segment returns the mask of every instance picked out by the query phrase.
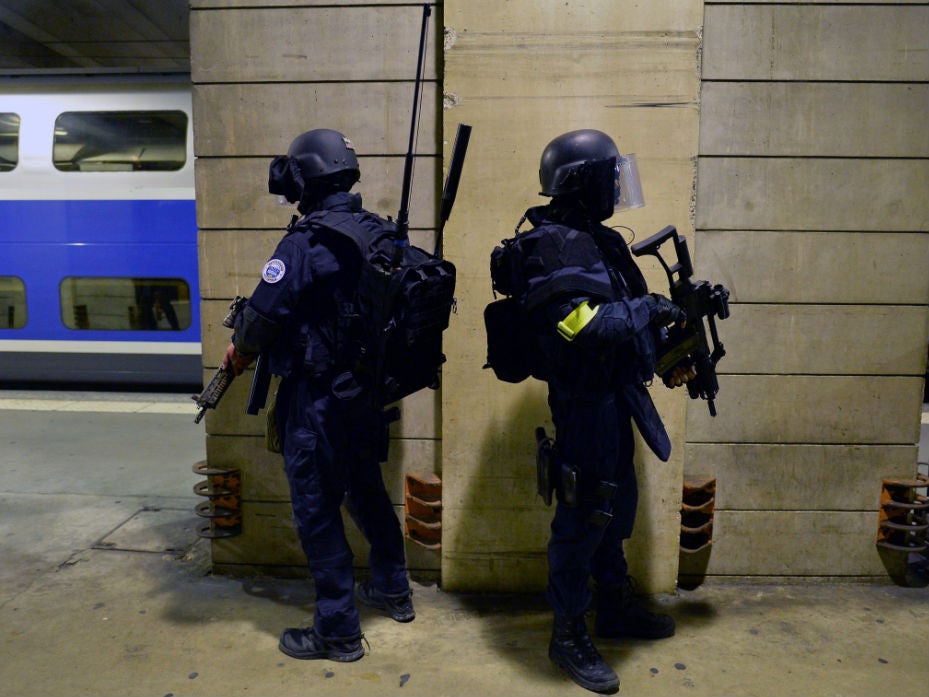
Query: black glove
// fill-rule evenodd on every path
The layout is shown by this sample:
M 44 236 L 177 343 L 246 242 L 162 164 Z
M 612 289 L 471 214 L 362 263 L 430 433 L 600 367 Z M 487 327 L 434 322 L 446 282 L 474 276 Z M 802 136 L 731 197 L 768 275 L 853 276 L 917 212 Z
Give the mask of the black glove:
M 686 321 L 686 314 L 684 310 L 673 303 L 667 297 L 653 292 L 650 296 L 654 302 L 654 313 L 652 319 L 653 323 L 660 326 L 669 326 L 673 324 L 682 323 Z

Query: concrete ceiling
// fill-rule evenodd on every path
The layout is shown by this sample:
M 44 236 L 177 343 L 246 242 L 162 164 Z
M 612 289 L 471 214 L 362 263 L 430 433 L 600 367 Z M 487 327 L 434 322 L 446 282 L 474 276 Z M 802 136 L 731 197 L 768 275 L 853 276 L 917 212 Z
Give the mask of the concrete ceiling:
M 189 72 L 188 0 L 0 0 L 0 75 L 36 74 L 70 72 Z

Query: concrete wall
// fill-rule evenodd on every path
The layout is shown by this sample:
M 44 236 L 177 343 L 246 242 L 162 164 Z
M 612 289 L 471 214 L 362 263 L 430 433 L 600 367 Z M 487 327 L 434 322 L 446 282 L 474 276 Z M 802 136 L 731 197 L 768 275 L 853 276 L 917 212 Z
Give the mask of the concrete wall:
M 268 163 L 273 156 L 285 153 L 293 137 L 306 130 L 325 126 L 345 132 L 355 143 L 363 176 L 358 187 L 367 208 L 394 217 L 399 208 L 404 158 L 409 138 L 422 7 L 388 1 L 331 3 L 274 1 L 194 0 L 191 4 L 192 79 L 194 88 L 194 119 L 205 377 L 210 379 L 231 335 L 221 324 L 233 295 L 249 295 L 259 280 L 260 270 L 282 235 L 293 209 L 279 206 L 267 190 Z M 243 414 L 251 376 L 237 378 L 216 410 L 206 414 L 207 458 L 212 467 L 241 469 L 243 490 L 243 535 L 212 542 L 213 567 L 232 572 L 257 566 L 276 567 L 278 573 L 304 573 L 306 564 L 293 530 L 288 491 L 280 457 L 264 449 L 264 419 Z M 430 31 L 410 219 L 412 242 L 433 248 L 439 171 L 437 78 L 441 64 L 441 33 L 433 16 Z M 403 401 L 403 420 L 392 428 L 391 458 L 383 471 L 399 517 L 403 515 L 405 471 L 432 472 L 438 468 L 439 417 L 437 392 L 425 391 Z M 409 565 L 418 572 L 437 574 L 439 554 L 409 543 Z M 360 565 L 365 565 L 365 545 L 353 525 L 348 526 Z
M 448 333 L 448 360 L 443 389 L 443 466 L 445 494 L 442 577 L 445 587 L 466 590 L 489 588 L 539 590 L 545 587 L 547 568 L 545 552 L 552 512 L 535 493 L 535 426 L 545 425 L 552 434 L 544 384 L 531 380 L 516 386 L 500 382 L 483 365 L 486 355 L 482 310 L 492 299 L 488 253 L 512 232 L 526 207 L 546 202 L 539 194 L 538 166 L 542 149 L 555 135 L 578 128 L 597 128 L 612 135 L 623 153 L 636 153 L 647 206 L 615 216 L 608 224 L 629 226 L 640 241 L 670 223 L 689 235 L 698 123 L 698 55 L 702 2 L 573 1 L 568 3 L 480 0 L 446 0 L 445 105 L 444 123 L 448 140 L 460 121 L 474 126 L 457 208 L 446 232 L 446 250 L 459 268 L 459 313 Z M 653 391 L 672 434 L 674 453 L 669 463 L 662 463 L 640 446 L 638 460 L 641 501 L 635 536 L 628 548 L 633 571 L 648 590 L 672 590 L 676 581 L 683 454 L 684 394 L 656 387 Z M 649 265 L 650 284 L 667 292 L 667 279 Z M 630 229 L 619 232 L 631 240 Z
M 442 555 L 409 544 L 410 565 L 424 573 L 439 572 L 448 590 L 540 590 L 545 584 L 545 549 L 551 512 L 534 493 L 534 427 L 549 424 L 544 385 L 531 381 L 515 386 L 497 382 L 484 365 L 483 308 L 491 299 L 488 252 L 512 231 L 525 207 L 538 204 L 538 155 L 552 137 L 571 128 L 599 127 L 638 157 L 647 206 L 612 219 L 638 241 L 671 223 L 688 236 L 698 277 L 726 284 L 732 292 L 732 317 L 719 325 L 729 353 L 722 361 L 717 419 L 681 392 L 652 388 L 671 433 L 675 453 L 665 465 L 639 447 L 640 511 L 629 553 L 633 571 L 650 592 L 673 590 L 678 570 L 678 515 L 683 475 L 718 478 L 716 524 L 708 572 L 717 575 L 883 576 L 874 545 L 881 477 L 913 475 L 929 317 L 929 134 L 926 130 L 929 9 L 924 3 L 766 3 L 447 0 L 435 8 L 411 217 L 414 239 L 430 247 L 443 171 L 458 122 L 474 126 L 456 209 L 446 227 L 445 252 L 459 270 L 458 311 L 447 334 L 443 391 L 422 393 L 405 402 L 384 475 L 401 516 L 404 471 L 436 471 L 444 481 Z M 211 374 L 229 338 L 220 324 L 232 295 L 250 293 L 289 216 L 265 191 L 268 161 L 304 129 L 325 125 L 346 131 L 358 146 L 363 173 L 360 189 L 374 211 L 397 212 L 422 6 L 383 1 L 328 3 L 305 0 L 193 0 L 190 9 L 206 377 Z M 249 381 L 240 378 L 207 424 L 209 462 L 243 469 L 244 535 L 213 543 L 213 564 L 222 571 L 262 566 L 284 573 L 302 570 L 279 458 L 262 450 L 262 421 L 241 413 Z M 667 281 L 656 264 L 645 263 L 651 287 L 663 291 Z
M 700 3 L 662 3 L 643 11 L 632 2 L 555 4 L 456 2 L 438 8 L 433 24 L 433 50 L 441 39 L 435 27 L 445 26 L 445 118 L 436 119 L 440 51 L 431 50 L 412 214 L 413 226 L 434 226 L 435 196 L 442 179 L 439 138 L 447 155 L 459 120 L 475 126 L 457 207 L 446 233 L 446 254 L 459 267 L 459 311 L 449 332 L 441 405 L 433 392 L 407 399 L 385 474 L 400 514 L 404 471 L 435 470 L 444 479 L 443 583 L 451 589 L 540 588 L 545 585 L 545 545 L 550 514 L 533 491 L 533 427 L 548 420 L 542 385 L 503 386 L 485 370 L 481 313 L 491 294 L 487 267 L 490 249 L 511 231 L 523 209 L 538 202 L 537 161 L 544 145 L 558 133 L 578 127 L 597 127 L 612 133 L 624 152 L 637 152 L 649 206 L 616 221 L 634 227 L 640 240 L 670 222 L 689 232 L 696 148 Z M 284 151 L 294 134 L 320 124 L 345 130 L 359 147 L 366 200 L 377 211 L 392 212 L 397 203 L 421 8 L 394 3 L 238 2 L 234 0 L 197 0 L 190 5 L 206 376 L 229 339 L 220 322 L 232 295 L 249 293 L 288 216 L 263 189 L 269 157 Z M 292 571 L 303 563 L 292 529 L 279 458 L 262 450 L 262 420 L 241 414 L 249 381 L 238 379 L 217 411 L 207 415 L 208 459 L 212 466 L 242 468 L 244 535 L 213 543 L 213 566 L 224 569 L 262 565 Z M 683 447 L 666 466 L 649 456 L 641 457 L 642 501 L 637 540 L 630 553 L 643 581 L 672 589 L 676 572 L 677 526 Z M 658 395 L 677 446 L 683 445 L 683 395 Z M 438 556 L 410 544 L 411 566 L 438 570 Z
M 711 420 L 703 409 L 688 409 L 685 472 L 717 477 L 716 527 L 708 574 L 744 576 L 886 576 L 875 546 L 881 478 L 915 475 L 929 296 L 929 133 L 927 128 L 929 7 L 922 3 L 705 3 L 695 265 L 701 272 L 732 290 L 732 317 L 721 325 L 729 355 L 723 360 L 718 419 Z

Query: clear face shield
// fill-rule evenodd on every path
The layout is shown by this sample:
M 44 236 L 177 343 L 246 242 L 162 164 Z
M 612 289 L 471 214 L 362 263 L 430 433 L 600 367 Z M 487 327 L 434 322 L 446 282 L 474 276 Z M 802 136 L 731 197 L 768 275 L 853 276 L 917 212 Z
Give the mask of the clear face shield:
M 635 155 L 631 153 L 618 158 L 616 163 L 614 188 L 615 194 L 615 212 L 643 207 L 645 205 Z

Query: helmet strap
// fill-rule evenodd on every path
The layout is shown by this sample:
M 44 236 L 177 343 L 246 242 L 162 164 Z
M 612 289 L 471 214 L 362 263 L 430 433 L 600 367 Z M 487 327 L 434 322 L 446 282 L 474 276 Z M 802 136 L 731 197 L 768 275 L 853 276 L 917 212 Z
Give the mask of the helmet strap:
M 302 214 L 317 210 L 325 198 L 335 193 L 350 191 L 354 184 L 360 178 L 357 170 L 347 170 L 324 177 L 310 179 L 304 187 L 297 210 Z

